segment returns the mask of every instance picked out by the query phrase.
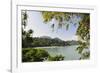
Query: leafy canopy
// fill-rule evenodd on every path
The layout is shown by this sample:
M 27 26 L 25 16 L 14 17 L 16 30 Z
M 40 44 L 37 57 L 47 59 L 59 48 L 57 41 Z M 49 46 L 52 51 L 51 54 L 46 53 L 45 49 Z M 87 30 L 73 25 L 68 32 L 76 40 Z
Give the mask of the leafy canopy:
M 78 48 L 77 49 L 78 52 L 81 53 L 82 53 L 83 50 L 88 48 L 89 50 L 90 41 L 89 43 L 90 39 L 90 14 L 88 13 L 74 13 L 68 12 L 70 13 L 66 12 L 57 12 L 47 11 L 43 11 L 42 14 L 43 18 L 45 23 L 47 23 L 51 21 L 53 20 L 51 19 L 54 19 L 58 21 L 58 26 L 60 27 L 65 26 L 66 28 L 67 29 L 68 29 L 70 24 L 67 24 L 63 22 L 67 22 L 73 19 L 73 16 L 77 16 L 82 18 L 81 19 L 78 23 L 79 23 L 76 33 L 76 34 L 79 38 L 80 43 L 81 42 Z M 83 53 L 82 56 L 86 56 L 87 59 L 87 56 L 89 57 L 89 55 L 84 55 Z M 56 24 L 53 24 L 52 27 L 53 29 Z

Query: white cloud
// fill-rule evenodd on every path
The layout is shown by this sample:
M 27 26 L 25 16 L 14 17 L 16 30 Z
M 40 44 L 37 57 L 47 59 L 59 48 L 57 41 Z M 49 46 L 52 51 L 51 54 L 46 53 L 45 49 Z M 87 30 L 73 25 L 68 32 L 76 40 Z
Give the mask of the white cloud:
M 77 41 L 78 40 L 78 36 L 75 35 L 67 38 L 65 39 L 67 40 L 76 40 Z

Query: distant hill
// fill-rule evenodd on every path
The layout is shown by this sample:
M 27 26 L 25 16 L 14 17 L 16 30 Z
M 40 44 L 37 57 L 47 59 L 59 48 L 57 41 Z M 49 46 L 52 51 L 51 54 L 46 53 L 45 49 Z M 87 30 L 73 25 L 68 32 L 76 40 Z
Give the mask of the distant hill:
M 69 41 L 65 41 L 71 45 L 78 45 L 80 43 L 78 41 L 73 40 Z
M 64 41 L 58 38 L 59 37 L 53 38 L 52 38 L 48 36 L 44 36 L 40 37 L 34 37 L 33 39 L 33 43 L 31 45 L 32 47 L 36 47 L 47 46 L 63 46 L 74 45 L 78 45 L 78 41 L 73 40 L 69 41 Z

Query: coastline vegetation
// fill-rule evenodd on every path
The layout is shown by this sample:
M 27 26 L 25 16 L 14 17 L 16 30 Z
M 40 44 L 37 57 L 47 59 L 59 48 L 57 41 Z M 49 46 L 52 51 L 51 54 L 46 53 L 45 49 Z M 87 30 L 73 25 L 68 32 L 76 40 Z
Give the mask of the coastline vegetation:
M 72 40 L 70 41 L 64 41 L 58 38 L 51 38 L 46 36 L 44 37 L 33 37 L 35 38 L 31 37 L 26 37 L 23 41 L 22 48 L 24 48 L 28 47 L 26 48 L 31 47 L 40 47 L 53 46 L 68 46 L 75 45 L 79 45 L 79 41 Z
M 23 48 L 22 51 L 22 62 L 37 62 L 50 61 L 59 61 L 64 60 L 64 56 L 60 55 L 54 56 L 52 56 L 46 51 L 41 48 L 36 49 L 34 48 L 35 49 L 31 48 Z

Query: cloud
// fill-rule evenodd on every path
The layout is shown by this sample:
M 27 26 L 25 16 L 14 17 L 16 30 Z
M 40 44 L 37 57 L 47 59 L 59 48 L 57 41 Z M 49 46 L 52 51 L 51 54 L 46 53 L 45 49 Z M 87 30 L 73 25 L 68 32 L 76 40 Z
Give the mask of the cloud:
M 76 40 L 77 41 L 78 40 L 78 36 L 74 35 L 75 36 L 71 36 L 66 39 L 67 40 Z

